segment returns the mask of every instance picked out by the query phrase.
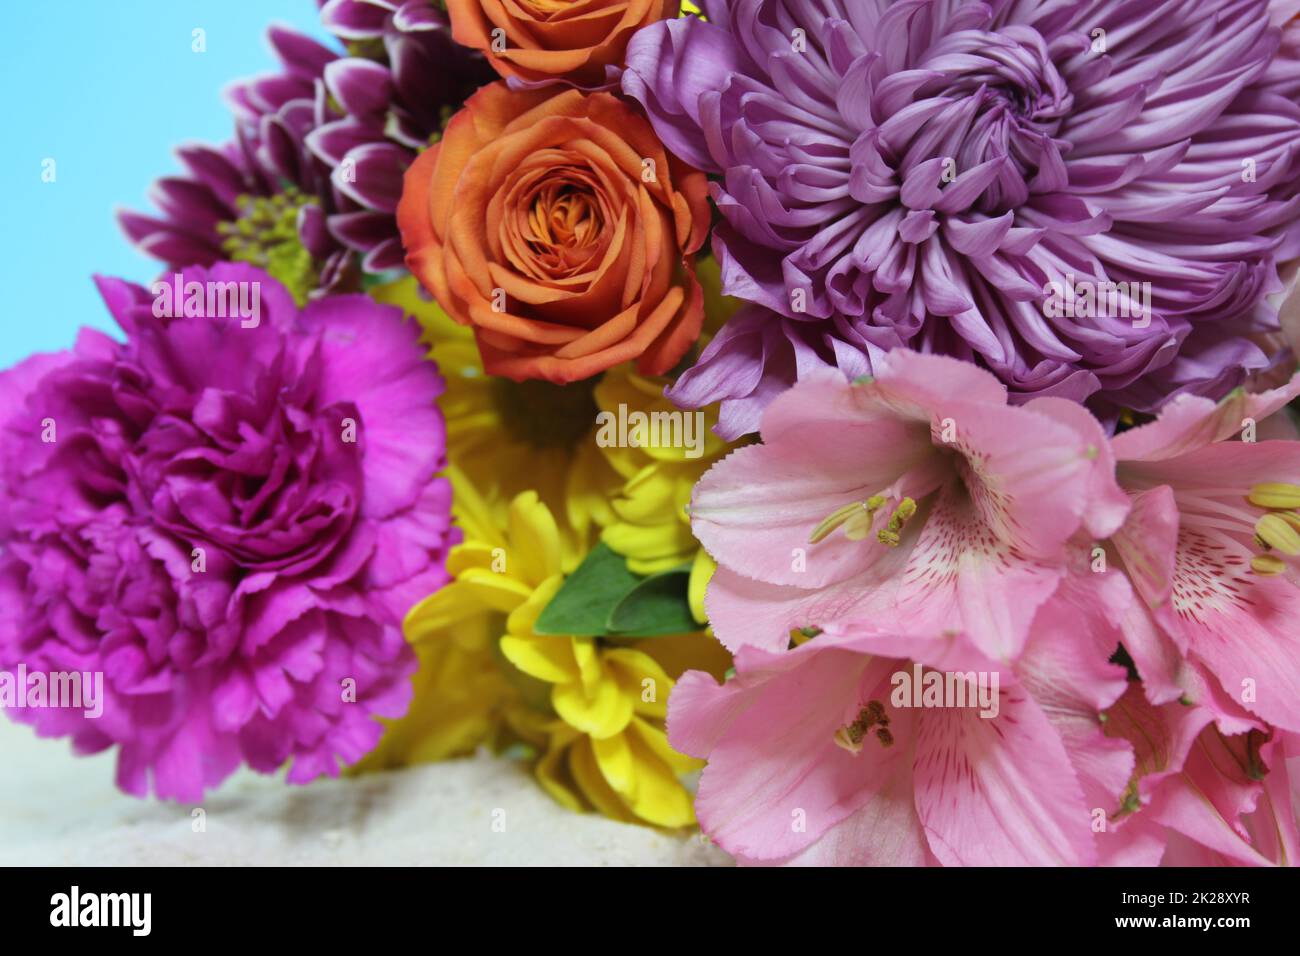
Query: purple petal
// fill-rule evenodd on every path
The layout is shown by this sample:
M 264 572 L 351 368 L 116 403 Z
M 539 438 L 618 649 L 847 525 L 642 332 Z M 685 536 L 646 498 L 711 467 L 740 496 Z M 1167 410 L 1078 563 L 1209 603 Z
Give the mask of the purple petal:
M 348 114 L 356 116 L 367 116 L 382 115 L 386 110 L 394 89 L 391 73 L 385 65 L 355 57 L 349 57 L 333 61 L 325 70 L 324 77 L 328 90 Z
M 407 150 L 392 144 L 381 143 L 363 145 L 350 151 L 342 165 L 333 172 L 332 180 L 336 188 L 368 209 L 394 213 L 401 196 L 404 172 L 413 158 Z

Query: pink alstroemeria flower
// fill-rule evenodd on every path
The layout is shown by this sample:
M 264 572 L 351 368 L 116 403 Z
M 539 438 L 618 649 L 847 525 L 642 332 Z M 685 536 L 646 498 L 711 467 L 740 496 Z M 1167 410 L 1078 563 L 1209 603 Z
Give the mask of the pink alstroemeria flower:
M 743 447 L 709 470 L 696 486 L 691 507 L 693 531 L 720 566 L 709 587 L 706 608 L 718 638 L 732 650 L 748 644 L 774 651 L 787 648 L 791 629 L 824 628 L 838 619 L 871 617 L 883 629 L 919 635 L 961 630 L 985 657 L 1007 663 L 1020 653 L 1037 610 L 1056 592 L 1077 552 L 1121 526 L 1128 502 L 1115 483 L 1106 437 L 1097 421 L 1079 405 L 1060 398 L 1039 398 L 1019 407 L 1008 405 L 1006 389 L 990 374 L 962 361 L 899 349 L 881 357 L 875 378 L 848 384 L 838 373 L 809 377 L 775 399 L 763 413 L 762 443 Z
M 1268 419 L 1300 391 L 1300 375 L 1285 387 L 1253 395 L 1239 391 L 1218 403 L 1186 395 L 1169 404 L 1155 421 L 1118 435 L 1112 442 L 1118 479 L 1134 503 L 1128 519 L 1112 540 L 1123 567 L 1140 598 L 1125 624 L 1124 644 L 1141 675 L 1149 699 L 1157 705 L 1184 697 L 1221 713 L 1234 704 L 1283 731 L 1300 732 L 1300 500 L 1300 440 L 1262 440 L 1286 424 L 1284 416 Z
M 1224 710 L 1175 702 L 1153 706 L 1138 683 L 1132 682 L 1121 699 L 1106 712 L 1106 736 L 1129 741 L 1134 747 L 1137 769 L 1125 793 L 1122 821 L 1136 844 L 1166 844 L 1165 866 L 1296 865 L 1300 860 L 1300 830 L 1297 825 L 1296 784 L 1300 782 L 1300 736 L 1270 728 L 1229 702 Z
M 1083 593 L 1049 602 L 1062 613 L 1038 617 L 1032 638 L 1014 667 L 982 671 L 957 642 L 857 631 L 851 636 L 832 630 L 786 652 L 742 646 L 736 657 L 736 676 L 719 687 L 707 673 L 689 672 L 680 679 L 669 702 L 668 737 L 675 748 L 708 761 L 700 782 L 695 809 L 704 832 L 742 863 L 813 865 L 1154 865 L 1165 850 L 1161 831 L 1116 824 L 1136 765 L 1129 741 L 1106 735 L 1100 714 L 1125 694 L 1127 675 L 1076 633 L 1079 618 L 1091 612 Z M 997 713 L 945 698 L 941 705 L 909 706 L 906 694 L 895 700 L 901 674 L 915 675 L 917 648 L 927 656 L 926 674 L 961 675 L 970 698 L 972 685 L 998 674 Z

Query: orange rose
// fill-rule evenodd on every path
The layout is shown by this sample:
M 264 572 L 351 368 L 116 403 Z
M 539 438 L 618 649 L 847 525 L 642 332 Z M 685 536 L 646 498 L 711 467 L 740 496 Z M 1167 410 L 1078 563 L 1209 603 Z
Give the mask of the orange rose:
M 482 50 L 500 75 L 528 80 L 544 80 L 563 76 L 585 86 L 600 85 L 606 81 L 605 66 L 622 64 L 630 36 L 644 25 L 678 14 L 681 0 L 446 0 L 455 41 Z
M 559 384 L 590 377 L 619 362 L 635 359 L 642 374 L 663 374 L 673 367 L 700 333 L 704 301 L 691 256 L 702 245 L 710 222 L 704 175 L 668 155 L 644 118 L 610 93 L 513 91 L 500 81 L 481 89 L 449 123 L 440 142 L 423 152 L 406 173 L 397 216 L 410 270 L 455 321 L 474 328 L 486 372 L 519 380 L 539 377 Z

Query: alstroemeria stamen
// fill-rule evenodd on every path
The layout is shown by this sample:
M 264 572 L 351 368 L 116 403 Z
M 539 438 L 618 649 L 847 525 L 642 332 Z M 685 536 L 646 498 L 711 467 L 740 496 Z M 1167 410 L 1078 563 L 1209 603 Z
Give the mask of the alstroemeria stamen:
M 1285 572 L 1286 568 L 1285 562 L 1273 555 L 1261 554 L 1251 558 L 1251 568 L 1255 573 L 1265 576 L 1274 576 Z
M 1266 482 L 1252 485 L 1246 497 L 1248 503 L 1267 512 L 1253 521 L 1254 542 L 1262 551 L 1251 560 L 1252 571 L 1263 576 L 1274 576 L 1285 572 L 1289 566 L 1277 553 L 1291 557 L 1300 556 L 1300 515 L 1294 509 L 1300 508 L 1300 485 L 1287 482 Z
M 1255 524 L 1256 538 L 1266 546 L 1291 556 L 1300 555 L 1300 530 L 1284 517 L 1282 513 L 1273 512 L 1260 517 Z
M 882 704 L 877 700 L 871 700 L 862 708 L 854 721 L 838 729 L 834 736 L 834 741 L 837 745 L 855 755 L 860 754 L 862 742 L 871 728 L 876 727 L 876 735 L 882 746 L 887 747 L 892 745 L 894 741 L 891 733 L 888 729 L 889 719 Z
M 1248 501 L 1256 506 L 1270 510 L 1279 509 L 1287 510 L 1300 509 L 1300 485 L 1289 483 L 1272 482 L 1253 485 L 1248 495 Z
M 915 500 L 909 497 L 905 497 L 891 515 L 887 527 L 878 532 L 878 541 L 891 547 L 896 547 L 900 542 L 900 533 L 904 524 L 915 514 L 917 507 Z
M 844 526 L 846 536 L 851 540 L 862 540 L 869 531 L 874 518 L 874 514 L 884 503 L 886 499 L 879 495 L 875 495 L 865 501 L 855 501 L 836 509 L 816 526 L 810 535 L 809 544 L 815 544 L 823 540 L 839 527 Z

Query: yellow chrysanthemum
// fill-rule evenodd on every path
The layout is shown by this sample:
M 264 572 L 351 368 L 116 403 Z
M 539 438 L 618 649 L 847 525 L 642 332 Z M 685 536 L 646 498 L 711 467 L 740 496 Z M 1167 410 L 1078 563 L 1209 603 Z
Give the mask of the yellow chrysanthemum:
M 622 480 L 603 459 L 591 436 L 597 412 L 592 392 L 594 382 L 559 386 L 541 381 L 516 382 L 485 374 L 472 331 L 453 322 L 437 304 L 420 296 L 417 282 L 411 277 L 370 290 L 378 301 L 394 304 L 418 319 L 425 332 L 424 339 L 446 380 L 446 390 L 438 401 L 446 419 L 448 460 L 475 487 L 498 527 L 503 526 L 508 503 L 523 490 L 534 490 L 559 522 L 565 571 L 571 571 L 592 544 L 599 527 L 610 519 L 609 503 Z M 455 498 L 452 513 L 459 517 Z
M 625 480 L 610 502 L 612 515 L 604 523 L 601 538 L 611 549 L 626 558 L 629 570 L 637 574 L 653 574 L 691 562 L 690 597 L 692 613 L 699 623 L 706 621 L 702 595 L 716 566 L 692 534 L 687 508 L 694 483 L 731 448 L 713 433 L 717 409 L 698 413 L 678 411 L 663 394 L 664 380 L 644 378 L 625 365 L 609 371 L 594 390 L 599 407 L 617 422 L 621 408 L 635 410 L 647 416 L 628 430 L 635 443 L 600 448 L 610 465 Z M 661 419 L 682 423 L 682 432 L 697 440 L 694 448 L 682 442 L 662 442 L 676 425 L 656 429 L 651 423 L 661 414 L 677 415 L 677 419 Z
M 630 441 L 625 445 L 610 444 L 600 448 L 609 464 L 624 480 L 611 502 L 612 516 L 605 523 L 601 539 L 615 551 L 627 558 L 629 569 L 638 574 L 652 574 L 692 561 L 701 549 L 691 531 L 687 508 L 694 483 L 730 449 L 711 429 L 716 420 L 716 410 L 694 412 L 677 410 L 663 394 L 664 380 L 644 378 L 625 365 L 609 371 L 595 389 L 596 402 L 611 424 L 635 411 L 641 415 L 627 430 Z
M 677 411 L 662 393 L 669 380 L 639 377 L 630 364 L 607 371 L 599 381 L 559 386 L 536 382 L 515 383 L 484 375 L 472 332 L 455 324 L 408 279 L 370 290 L 377 300 L 396 304 L 418 318 L 448 386 L 440 402 L 445 418 L 454 518 L 466 537 L 448 556 L 452 582 L 410 611 L 405 630 L 421 661 L 409 715 L 391 724 L 378 749 L 359 766 L 361 770 L 434 760 L 469 752 L 485 742 L 502 749 L 513 738 L 537 749 L 535 772 L 544 789 L 573 809 L 593 809 L 618 819 L 675 828 L 693 822 L 691 799 L 680 778 L 698 763 L 671 750 L 664 729 L 665 705 L 675 677 L 691 667 L 722 676 L 731 660 L 717 642 L 702 632 L 637 640 L 539 635 L 531 629 L 540 614 L 600 536 L 640 575 L 692 563 L 688 598 L 697 621 L 704 622 L 702 598 L 713 565 L 691 534 L 685 508 L 694 481 L 727 449 L 710 430 L 717 417 Z M 617 412 L 619 404 L 629 411 L 675 413 L 680 426 L 687 416 L 702 453 L 634 429 L 637 447 L 602 447 L 597 441 L 599 411 Z M 717 267 L 707 261 L 700 270 L 713 330 L 734 307 L 718 291 Z
M 606 544 L 625 557 L 632 572 L 646 575 L 691 561 L 690 602 L 696 620 L 704 623 L 703 595 L 715 565 L 691 535 L 686 507 L 693 484 L 729 448 L 711 431 L 718 418 L 716 406 L 702 411 L 702 429 L 693 413 L 678 410 L 662 395 L 669 379 L 639 376 L 630 362 L 609 370 L 598 382 L 556 386 L 543 382 L 516 383 L 484 374 L 472 331 L 453 322 L 435 303 L 422 297 L 413 278 L 372 289 L 374 298 L 400 306 L 421 321 L 430 348 L 448 383 L 440 403 L 447 421 L 448 460 L 475 486 L 500 527 L 508 501 L 523 490 L 535 490 L 558 521 L 563 545 L 563 568 L 570 573 L 599 533 Z M 620 402 L 630 411 L 691 416 L 692 435 L 702 438 L 702 455 L 680 445 L 658 446 L 643 429 L 637 433 L 639 447 L 601 447 L 595 439 L 597 412 L 617 413 Z M 713 258 L 704 258 L 696 268 L 706 299 L 706 340 L 737 309 L 738 300 L 721 295 L 719 269 Z
M 545 636 L 512 632 L 501 639 L 502 653 L 524 673 L 550 685 L 551 713 L 516 706 L 509 713 L 512 728 L 523 738 L 538 745 L 543 754 L 535 769 L 540 784 L 560 802 L 575 809 L 591 807 L 612 818 L 674 828 L 694 823 L 691 797 L 679 777 L 703 766 L 669 747 L 663 725 L 667 696 L 674 682 L 652 654 L 635 648 L 604 646 L 598 638 Z M 701 634 L 683 636 L 703 647 L 706 643 Z
M 691 799 L 679 776 L 699 765 L 669 748 L 663 724 L 674 675 L 692 665 L 718 672 L 728 665 L 716 644 L 699 633 L 616 644 L 597 637 L 536 635 L 532 625 L 563 584 L 560 531 L 549 509 L 533 491 L 520 494 L 509 505 L 503 531 L 476 522 L 487 515 L 483 500 L 457 476 L 457 491 L 466 495 L 467 540 L 453 551 L 448 566 L 455 580 L 416 606 L 406 617 L 405 632 L 416 648 L 462 641 L 465 634 L 488 635 L 486 657 L 498 637 L 503 685 L 490 689 L 514 732 L 541 752 L 535 770 L 540 783 L 559 801 L 575 809 L 594 809 L 618 819 L 676 828 L 693 822 Z M 429 710 L 418 703 L 409 716 L 395 724 L 383 743 L 386 759 L 396 762 L 430 750 L 421 737 L 444 732 L 427 724 Z

